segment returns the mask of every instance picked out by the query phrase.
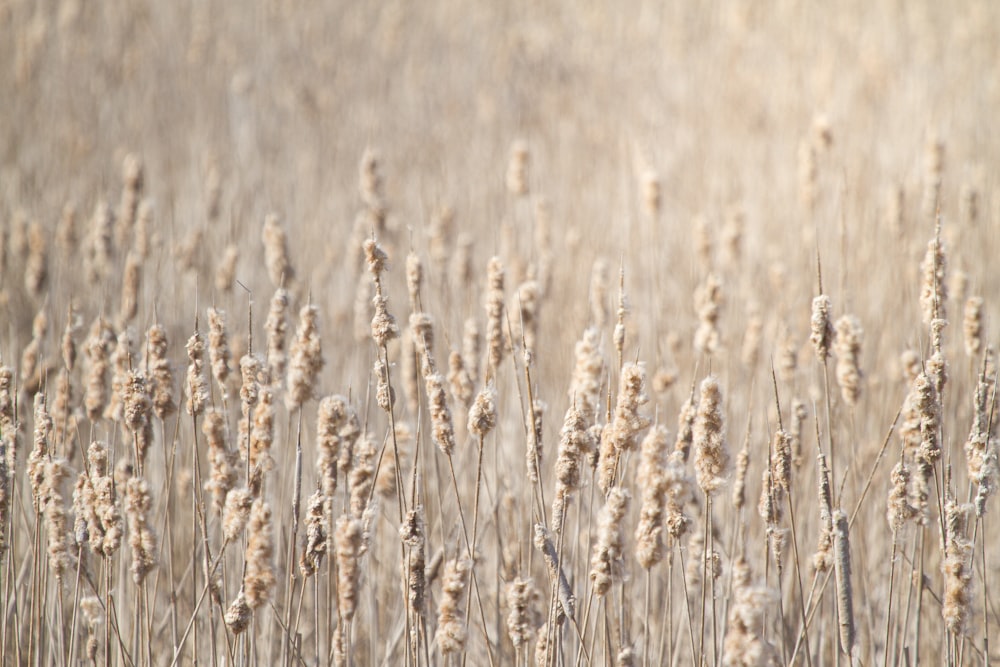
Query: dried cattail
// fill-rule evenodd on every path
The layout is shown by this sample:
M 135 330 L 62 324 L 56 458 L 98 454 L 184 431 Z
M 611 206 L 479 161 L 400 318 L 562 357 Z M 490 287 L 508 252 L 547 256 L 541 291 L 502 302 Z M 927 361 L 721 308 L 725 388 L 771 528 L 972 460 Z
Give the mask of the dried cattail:
M 253 426 L 250 433 L 249 465 L 251 469 L 258 469 L 265 472 L 273 469 L 274 461 L 270 453 L 273 444 L 275 411 L 273 403 L 274 395 L 273 389 L 269 386 L 259 386 L 259 402 L 253 413 Z
M 945 538 L 945 553 L 941 568 L 944 575 L 944 598 L 942 612 L 948 630 L 956 635 L 961 635 L 966 632 L 972 612 L 972 593 L 971 586 L 973 573 L 970 561 L 973 550 L 973 543 L 965 535 L 967 516 L 972 507 L 968 505 L 960 505 L 953 499 L 949 498 L 945 506 L 946 533 Z
M 69 472 L 65 459 L 52 457 L 47 459 L 44 466 L 44 479 L 41 495 L 40 504 L 44 512 L 47 529 L 47 546 L 49 565 L 54 575 L 61 581 L 70 562 L 68 547 L 67 513 L 61 489 L 62 483 L 68 477 Z
M 475 391 L 469 370 L 461 353 L 454 350 L 449 354 L 449 368 L 448 379 L 451 396 L 456 403 L 468 409 L 472 404 Z
M 216 271 L 214 280 L 216 290 L 223 293 L 228 293 L 232 291 L 235 280 L 237 265 L 239 258 L 239 248 L 234 244 L 230 243 L 225 248 L 218 267 Z
M 722 395 L 718 380 L 714 375 L 710 375 L 702 382 L 697 412 L 692 428 L 692 440 L 695 450 L 694 464 L 697 474 L 698 485 L 706 495 L 713 495 L 724 484 L 729 465 L 729 455 L 726 443 L 725 425 L 722 413 Z
M 792 332 L 787 326 L 782 323 L 779 327 L 776 357 L 779 378 L 784 382 L 791 383 L 794 379 L 798 364 L 798 345 L 795 340 Z
M 187 413 L 192 416 L 197 416 L 203 414 L 208 397 L 208 385 L 205 377 L 204 366 L 205 347 L 204 338 L 198 330 L 196 325 L 195 330 L 185 346 L 189 360 L 186 378 L 187 397 L 186 406 Z
M 556 483 L 556 490 L 552 508 L 552 530 L 557 534 L 561 533 L 566 505 L 571 494 L 581 486 L 581 469 L 586 457 L 595 449 L 596 443 L 592 433 L 588 429 L 588 423 L 584 413 L 575 403 L 567 410 L 562 427 L 555 465 Z
M 488 368 L 495 373 L 503 359 L 506 348 L 504 329 L 504 267 L 499 257 L 492 257 L 488 263 L 487 276 L 487 286 L 485 300 L 485 306 L 487 314 L 487 330 L 486 335 L 488 350 L 487 362 Z
M 28 458 L 27 469 L 32 490 L 32 494 L 35 510 L 39 512 L 44 512 L 43 493 L 46 479 L 45 468 L 46 463 L 50 456 L 49 440 L 53 429 L 53 424 L 45 403 L 45 395 L 42 391 L 35 395 L 34 402 L 34 415 L 33 448 Z
M 340 455 L 341 441 L 341 432 L 345 424 L 351 419 L 357 419 L 353 412 L 349 407 L 347 399 L 341 396 L 328 396 L 320 400 L 317 417 L 317 467 L 322 491 L 327 498 L 332 498 L 336 491 L 338 462 Z M 353 441 L 349 446 L 353 448 Z
M 86 658 L 96 665 L 98 655 L 100 628 L 105 621 L 105 613 L 100 599 L 95 596 L 85 596 L 80 598 L 79 607 L 83 617 L 83 621 L 87 628 L 88 634 L 86 645 Z
M 748 315 L 741 351 L 741 360 L 747 367 L 751 369 L 755 368 L 758 362 L 762 336 L 763 338 L 764 320 L 759 305 L 754 301 L 748 308 Z
M 525 352 L 529 358 L 533 358 L 537 343 L 540 294 L 540 284 L 535 280 L 529 280 L 522 283 L 518 288 L 518 295 L 519 317 L 521 336 L 524 342 Z
M 152 443 L 152 427 L 150 417 L 152 402 L 149 396 L 146 378 L 142 373 L 135 371 L 129 371 L 122 393 L 122 421 L 132 436 L 135 450 L 140 469 L 144 462 L 148 448 Z
M 226 423 L 224 413 L 214 408 L 210 408 L 205 413 L 202 429 L 208 444 L 208 458 L 210 469 L 210 476 L 204 487 L 212 496 L 212 504 L 214 509 L 221 514 L 225 507 L 227 495 L 234 487 L 238 478 L 237 465 L 237 454 L 228 448 L 226 440 Z
M 380 358 L 375 361 L 373 368 L 373 374 L 376 379 L 376 402 L 380 409 L 388 413 L 391 411 L 395 403 L 395 391 L 389 382 L 388 368 L 385 362 Z
M 374 480 L 377 452 L 374 441 L 370 435 L 366 434 L 361 440 L 355 452 L 355 460 L 348 477 L 348 490 L 351 514 L 354 518 L 361 519 L 366 509 Z
M 385 206 L 383 188 L 383 179 L 380 168 L 381 156 L 377 150 L 370 147 L 365 149 L 359 164 L 359 193 L 364 204 L 371 212 L 381 218 L 385 215 L 384 210 Z
M 271 509 L 269 503 L 259 498 L 253 501 L 250 511 L 247 529 L 248 538 L 245 557 L 245 572 L 243 582 L 243 591 L 250 609 L 256 609 L 269 601 L 276 582 L 276 578 L 272 561 L 274 548 L 272 530 Z
M 93 285 L 107 277 L 110 268 L 113 251 L 113 240 L 112 235 L 113 215 L 106 201 L 101 200 L 97 202 L 91 219 L 90 232 L 85 260 L 86 271 L 88 282 Z
M 800 467 L 803 461 L 802 454 L 803 426 L 805 421 L 809 416 L 806 404 L 797 398 L 793 398 L 791 406 L 791 421 L 789 435 L 791 439 L 792 461 L 796 468 Z
M 721 344 L 718 322 L 722 299 L 722 284 L 719 278 L 713 274 L 709 274 L 706 278 L 705 282 L 696 289 L 694 298 L 696 312 L 699 319 L 699 325 L 694 338 L 694 347 L 696 351 L 702 354 L 712 355 L 718 351 Z
M 834 330 L 831 320 L 830 311 L 832 307 L 831 299 L 826 295 L 821 294 L 813 299 L 812 305 L 811 328 L 810 340 L 813 345 L 820 363 L 825 363 L 830 354 L 830 348 L 834 340 Z
M 786 493 L 790 493 L 791 485 L 792 457 L 791 444 L 791 439 L 787 432 L 778 428 L 772 440 L 772 464 L 774 472 L 774 482 L 783 489 Z
M 126 258 L 122 280 L 122 289 L 119 316 L 119 326 L 123 328 L 136 317 L 138 309 L 138 301 L 140 292 L 142 267 L 141 259 L 131 251 Z
M 665 490 L 666 484 L 665 472 L 669 447 L 669 433 L 663 425 L 655 425 L 642 441 L 640 452 L 640 460 L 637 476 L 638 485 L 642 493 L 642 502 L 639 521 L 635 534 L 637 559 L 643 568 L 648 569 L 662 560 L 665 554 L 664 523 L 666 504 Z
M 109 366 L 109 357 L 114 340 L 114 334 L 103 318 L 97 317 L 91 326 L 84 348 L 88 363 L 86 371 L 86 391 L 84 399 L 84 404 L 88 418 L 93 422 L 101 418 L 106 408 L 108 400 L 108 389 L 107 378 Z
M 818 480 L 817 489 L 819 504 L 820 525 L 817 549 L 813 556 L 812 563 L 816 571 L 821 572 L 829 571 L 834 564 L 833 543 L 833 521 L 832 498 L 830 475 L 825 456 L 820 452 L 817 459 L 818 463 L 817 470 Z
M 211 306 L 208 310 L 209 330 L 209 352 L 213 377 L 219 386 L 224 402 L 228 395 L 227 382 L 229 377 L 231 356 L 226 329 L 226 312 Z
M 986 504 L 990 497 L 996 492 L 1000 475 L 1000 454 L 997 441 L 993 439 L 990 443 L 983 458 L 983 463 L 976 478 L 978 487 L 974 502 L 977 517 L 982 517 L 986 512 Z
M 88 449 L 88 457 L 90 464 L 90 481 L 93 488 L 94 510 L 99 522 L 88 525 L 90 547 L 93 552 L 108 558 L 120 547 L 123 531 L 123 522 L 116 495 L 115 482 L 108 470 L 108 449 L 101 441 L 94 441 Z
M 423 618 L 425 612 L 424 607 L 426 586 L 425 557 L 426 542 L 423 515 L 423 507 L 419 505 L 408 511 L 406 518 L 400 528 L 400 537 L 404 544 L 409 548 L 407 580 L 408 596 L 410 607 L 419 617 Z
M 484 438 L 489 432 L 495 428 L 497 421 L 497 410 L 496 405 L 497 393 L 492 379 L 478 394 L 474 403 L 469 411 L 468 429 L 471 434 Z
M 833 512 L 834 536 L 835 570 L 837 590 L 837 604 L 840 644 L 842 650 L 849 655 L 853 655 L 853 647 L 855 639 L 855 629 L 853 613 L 853 594 L 851 582 L 851 568 L 848 517 L 842 510 L 838 509 Z
M 620 580 L 624 572 L 624 543 L 623 520 L 628 508 L 631 496 L 627 490 L 620 487 L 614 487 L 608 492 L 606 504 L 601 510 L 598 521 L 598 534 L 591 562 L 590 578 L 594 585 L 594 592 L 599 598 L 607 594 L 613 582 Z
M 425 390 L 428 398 L 429 410 L 432 422 L 433 439 L 443 454 L 450 457 L 455 446 L 454 428 L 451 411 L 447 403 L 447 399 L 444 378 L 438 373 L 431 373 L 425 377 Z
M 0 436 L 11 435 L 16 429 L 14 416 L 13 379 L 13 372 L 11 368 L 2 364 L 0 360 Z
M 238 425 L 239 436 L 239 450 L 240 456 L 244 461 L 248 458 L 250 433 L 253 422 L 253 410 L 259 402 L 261 387 L 257 379 L 261 369 L 261 361 L 257 356 L 247 354 L 240 359 L 241 382 L 240 395 L 241 418 Z
M 253 497 L 250 489 L 244 487 L 229 491 L 226 496 L 223 511 L 223 536 L 227 543 L 236 541 L 246 526 L 249 518 Z
M 836 375 L 843 399 L 849 405 L 855 405 L 860 395 L 863 375 L 860 369 L 860 355 L 863 333 L 859 320 L 852 315 L 845 315 L 836 322 L 836 335 L 835 350 L 837 358 Z
M 269 213 L 265 217 L 262 233 L 262 238 L 265 251 L 265 263 L 268 273 L 273 285 L 277 288 L 294 283 L 295 274 L 289 256 L 286 233 L 275 213 Z
M 529 643 L 534 633 L 535 623 L 538 614 L 534 607 L 536 605 L 539 594 L 530 578 L 519 577 L 505 585 L 505 595 L 509 610 L 506 621 L 508 633 L 515 649 L 519 651 Z
M 64 367 L 59 372 L 56 382 L 56 392 L 52 407 L 52 416 L 55 430 L 54 435 L 54 443 L 59 452 L 64 453 L 71 445 L 71 439 L 76 432 L 76 418 L 73 407 L 74 397 L 73 387 L 69 371 Z
M 752 575 L 749 565 L 741 554 L 734 561 L 732 567 L 733 602 L 729 610 L 727 629 L 724 641 L 722 663 L 726 667 L 767 667 L 780 664 L 780 657 L 774 646 L 768 642 L 762 634 L 764 611 L 775 601 L 776 595 L 766 587 L 752 585 Z
M 272 381 L 279 382 L 285 377 L 287 365 L 287 312 L 289 305 L 289 295 L 285 289 L 278 287 L 271 300 L 268 314 L 265 324 L 267 351 L 267 363 Z
M 531 156 L 528 144 L 525 140 L 517 140 L 510 146 L 506 175 L 506 184 L 508 192 L 513 196 L 520 197 L 527 196 L 529 192 L 528 171 L 530 166 Z
M 239 635 L 248 628 L 253 616 L 253 611 L 248 605 L 244 591 L 241 589 L 236 598 L 231 604 L 224 615 L 224 621 L 231 632 L 235 635 Z
M 529 482 L 537 483 L 539 479 L 539 470 L 543 456 L 543 426 L 544 414 L 547 409 L 547 403 L 535 398 L 526 417 L 527 421 L 526 428 L 526 468 Z
M 438 628 L 435 639 L 442 654 L 460 653 L 464 650 L 467 637 L 467 629 L 465 615 L 461 602 L 465 594 L 467 574 L 472 566 L 472 562 L 464 558 L 458 558 L 447 561 L 445 571 L 442 582 L 442 595 L 438 608 Z
M 965 306 L 963 323 L 964 343 L 966 354 L 971 357 L 975 357 L 980 354 L 982 347 L 982 313 L 984 302 L 983 298 L 978 296 L 972 296 L 967 299 Z
M 946 319 L 945 307 L 948 297 L 946 278 L 946 251 L 940 235 L 940 221 L 936 230 L 935 237 L 929 242 L 925 256 L 921 264 L 922 281 L 920 299 L 924 324 L 930 325 L 934 319 Z
M 688 398 L 682 405 L 678 417 L 678 430 L 677 437 L 675 441 L 675 451 L 679 451 L 682 455 L 684 461 L 686 462 L 689 456 L 691 447 L 694 439 L 693 428 L 698 412 L 698 406 L 697 397 L 692 384 L 692 390 Z
M 599 470 L 599 486 L 605 494 L 614 483 L 620 457 L 626 452 L 636 449 L 639 435 L 649 424 L 649 419 L 639 414 L 639 409 L 650 400 L 645 392 L 645 370 L 643 364 L 629 363 L 622 368 L 619 390 L 613 421 L 607 425 L 602 433 Z
M 666 507 L 665 524 L 669 535 L 675 541 L 679 541 L 687 531 L 691 519 L 685 514 L 685 506 L 693 499 L 694 482 L 687 469 L 681 453 L 675 450 L 668 457 L 664 477 L 664 492 L 666 499 Z
M 134 233 L 133 250 L 140 260 L 144 262 L 148 259 L 153 239 L 151 238 L 153 234 L 152 230 L 156 227 L 154 218 L 155 212 L 153 202 L 146 198 L 141 200 L 138 208 Z
M 356 609 L 359 592 L 359 561 L 363 545 L 364 526 L 362 520 L 344 515 L 337 519 L 335 535 L 337 572 L 338 576 L 338 609 L 342 620 L 348 622 L 353 619 Z
M 408 253 L 406 260 L 406 279 L 410 309 L 413 313 L 421 310 L 420 293 L 424 277 L 423 265 L 419 257 L 414 251 Z
M 131 153 L 126 155 L 123 161 L 122 171 L 123 187 L 119 207 L 115 232 L 115 239 L 119 247 L 126 247 L 129 242 L 135 222 L 137 210 L 144 184 L 143 164 L 141 158 Z
M 688 588 L 693 589 L 699 587 L 703 580 L 703 572 L 706 572 L 710 580 L 718 579 L 722 575 L 721 558 L 717 550 L 706 551 L 704 533 L 699 530 L 691 536 L 688 545 L 689 558 L 685 575 Z
M 288 369 L 287 390 L 285 401 L 289 410 L 300 408 L 304 403 L 313 397 L 318 375 L 324 364 L 321 343 L 318 328 L 318 308 L 312 304 L 306 304 L 299 312 L 300 321 L 296 331 L 296 336 L 291 351 L 291 362 Z
M 917 517 L 917 510 L 910 505 L 908 491 L 911 476 L 908 465 L 901 459 L 893 468 L 890 477 L 892 484 L 887 503 L 887 519 L 894 534 L 901 530 L 904 524 Z
M 173 374 L 170 362 L 167 358 L 168 343 L 165 328 L 158 323 L 151 326 L 147 333 L 147 343 L 146 348 L 147 354 L 146 367 L 154 413 L 162 420 L 175 413 L 177 408 L 173 395 Z
M 602 330 L 609 320 L 608 298 L 610 266 L 605 258 L 598 258 L 592 267 L 590 289 L 590 308 L 591 326 L 598 330 Z
M 974 397 L 974 413 L 972 426 L 967 440 L 964 446 L 968 471 L 970 480 L 974 480 L 979 476 L 989 444 L 990 436 L 990 416 L 987 404 L 990 390 L 990 386 L 984 374 L 980 374 L 978 380 Z
M 742 448 L 737 455 L 735 467 L 735 475 L 731 498 L 734 509 L 740 510 L 744 507 L 746 500 L 746 477 L 749 464 L 749 449 L 750 431 L 748 427 Z
M 146 576 L 157 564 L 157 539 L 152 526 L 149 514 L 152 504 L 149 487 L 145 479 L 134 477 L 128 480 L 126 491 L 125 511 L 128 520 L 129 536 L 129 544 L 131 551 L 131 569 L 133 581 L 138 584 L 143 582 Z
M 111 356 L 112 373 L 111 378 L 111 393 L 104 417 L 112 421 L 121 422 L 123 417 L 123 395 L 128 379 L 132 364 L 132 339 L 130 330 L 124 329 L 117 335 L 117 341 Z
M 616 323 L 613 334 L 613 343 L 619 360 L 623 359 L 623 352 L 625 343 L 626 331 L 626 320 L 629 310 L 629 304 L 624 286 L 624 268 L 621 267 L 619 273 L 619 293 L 618 308 L 616 312 Z
M 601 383 L 604 370 L 604 361 L 601 349 L 601 337 L 600 330 L 595 326 L 586 329 L 582 337 L 575 345 L 575 364 L 569 391 L 570 400 L 578 404 L 585 417 L 589 421 L 593 419 L 596 414 L 600 404 Z
M 561 565 L 560 557 L 556 549 L 549 531 L 541 523 L 535 523 L 534 528 L 534 546 L 542 555 L 549 572 L 550 579 L 557 582 L 557 593 L 561 615 L 573 618 L 575 613 L 575 605 L 576 601 Z
M 471 284 L 472 278 L 472 260 L 474 241 L 473 237 L 467 232 L 460 232 L 457 237 L 449 266 L 450 282 L 453 285 L 467 285 Z

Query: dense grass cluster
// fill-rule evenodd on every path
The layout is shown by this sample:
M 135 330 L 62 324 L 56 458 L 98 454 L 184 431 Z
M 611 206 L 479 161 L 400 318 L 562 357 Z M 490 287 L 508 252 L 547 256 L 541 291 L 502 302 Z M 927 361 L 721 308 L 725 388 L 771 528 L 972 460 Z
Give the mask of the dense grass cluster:
M 989 126 L 1000 103 L 1000 12 L 991 2 L 844 3 L 829 9 L 779 1 L 769 8 L 726 1 L 675 6 L 422 3 L 126 3 L 0 1 L 0 483 L 0 663 L 14 665 L 714 665 L 987 664 L 997 659 L 1000 577 L 996 393 L 1000 228 L 1000 138 Z

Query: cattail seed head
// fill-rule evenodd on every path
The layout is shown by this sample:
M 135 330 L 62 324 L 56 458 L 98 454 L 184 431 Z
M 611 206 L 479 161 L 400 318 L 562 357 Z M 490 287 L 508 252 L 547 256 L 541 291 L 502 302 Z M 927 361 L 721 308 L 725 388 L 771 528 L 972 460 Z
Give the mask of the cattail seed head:
M 848 518 L 842 510 L 838 509 L 833 512 L 834 536 L 835 568 L 837 591 L 837 603 L 840 645 L 842 650 L 849 655 L 853 655 L 853 648 L 855 637 L 855 629 L 853 613 L 853 594 L 851 582 L 851 565 Z
M 623 520 L 627 511 L 631 496 L 627 490 L 620 487 L 614 487 L 608 493 L 606 503 L 601 511 L 598 522 L 598 534 L 591 562 L 590 578 L 594 585 L 594 593 L 601 598 L 608 593 L 613 582 L 620 580 L 624 573 L 624 543 Z
M 830 348 L 834 338 L 834 330 L 832 325 L 830 311 L 833 304 L 827 295 L 819 295 L 813 299 L 812 305 L 811 328 L 810 340 L 813 345 L 820 363 L 824 363 L 830 355 Z
M 695 453 L 694 465 L 697 472 L 698 484 L 706 495 L 712 495 L 724 484 L 729 465 L 729 456 L 726 440 L 725 426 L 722 411 L 722 394 L 718 379 L 713 374 L 702 381 L 697 412 L 692 428 L 692 436 Z
M 468 427 L 469 432 L 481 438 L 485 437 L 497 424 L 497 410 L 496 405 L 497 393 L 494 385 L 491 380 L 477 396 L 475 401 L 470 409 Z
M 983 298 L 978 296 L 972 296 L 967 299 L 965 306 L 963 322 L 964 344 L 966 354 L 971 357 L 975 357 L 980 354 L 982 347 L 982 312 L 984 304 Z
M 208 399 L 208 387 L 204 372 L 204 363 L 205 347 L 204 338 L 196 328 L 186 345 L 186 349 L 189 360 L 186 378 L 187 395 L 186 408 L 188 414 L 192 416 L 198 416 L 203 413 Z
M 131 549 L 131 569 L 133 580 L 137 584 L 142 582 L 148 574 L 157 564 L 157 539 L 152 527 L 149 513 L 153 504 L 147 482 L 140 477 L 133 477 L 127 483 L 126 492 L 125 511 L 128 519 L 129 537 L 129 545 Z
M 463 652 L 467 639 L 467 629 L 465 615 L 461 602 L 465 592 L 467 574 L 472 566 L 472 561 L 462 558 L 457 558 L 446 562 L 442 584 L 442 595 L 438 609 L 438 627 L 436 638 L 439 649 L 443 655 Z
M 306 304 L 299 312 L 300 319 L 291 353 L 291 362 L 288 369 L 287 390 L 285 402 L 289 410 L 298 409 L 314 395 L 318 375 L 324 364 L 320 337 L 318 327 L 318 308 L 312 304 Z
M 290 285 L 294 280 L 295 274 L 289 258 L 286 233 L 276 214 L 271 213 L 265 216 L 262 236 L 265 252 L 265 264 L 270 278 L 275 288 L 279 288 L 285 285 Z
M 246 565 L 243 586 L 247 603 L 251 609 L 257 609 L 270 599 L 276 580 L 272 561 L 274 548 L 272 532 L 271 511 L 269 504 L 259 497 L 251 506 L 247 527 L 248 539 L 245 558 Z
M 848 405 L 855 405 L 860 395 L 863 376 L 860 367 L 860 355 L 863 333 L 859 320 L 851 315 L 845 315 L 836 322 L 836 334 L 835 351 L 837 356 L 836 375 L 838 383 L 841 389 L 842 396 Z

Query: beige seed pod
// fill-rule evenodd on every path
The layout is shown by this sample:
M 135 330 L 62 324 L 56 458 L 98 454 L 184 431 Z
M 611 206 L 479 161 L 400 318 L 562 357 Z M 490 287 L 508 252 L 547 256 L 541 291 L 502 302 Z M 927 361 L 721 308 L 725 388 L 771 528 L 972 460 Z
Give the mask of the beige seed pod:
M 442 594 L 438 609 L 438 628 L 435 638 L 441 652 L 444 656 L 464 651 L 468 635 L 465 614 L 462 603 L 466 587 L 467 573 L 471 570 L 472 562 L 462 557 L 447 561 L 442 582 Z
M 239 258 L 239 248 L 234 244 L 230 243 L 225 248 L 218 267 L 216 271 L 214 280 L 216 290 L 223 293 L 231 293 L 235 280 L 237 265 Z
M 839 633 L 841 650 L 852 657 L 855 638 L 855 629 L 853 613 L 853 593 L 851 581 L 851 564 L 848 521 L 847 516 L 842 510 L 838 509 L 833 512 L 834 536 L 835 568 L 837 591 L 837 602 Z
M 270 278 L 275 289 L 294 283 L 295 273 L 290 261 L 287 245 L 286 233 L 276 214 L 272 213 L 265 216 L 262 235 L 265 252 L 265 263 Z
M 602 509 L 598 521 L 598 534 L 591 562 L 590 578 L 594 585 L 594 593 L 599 597 L 605 596 L 613 583 L 620 580 L 624 573 L 624 545 L 623 522 L 631 497 L 628 491 L 620 487 L 614 487 L 608 493 L 606 504 Z
M 497 421 L 497 410 L 496 406 L 497 394 L 494 384 L 491 380 L 477 396 L 469 412 L 468 430 L 472 434 L 482 438 L 495 428 Z
M 983 298 L 978 296 L 972 296 L 967 299 L 965 306 L 963 322 L 964 346 L 966 353 L 969 357 L 976 357 L 981 353 L 982 347 L 982 321 L 983 317 L 982 313 L 984 304 Z
M 129 531 L 129 544 L 131 551 L 131 569 L 133 580 L 137 584 L 142 583 L 146 576 L 157 565 L 157 539 L 152 527 L 150 513 L 152 506 L 152 501 L 148 484 L 143 478 L 133 477 L 127 483 L 125 508 Z
M 298 409 L 315 394 L 318 375 L 325 363 L 318 328 L 318 308 L 312 304 L 306 304 L 300 311 L 300 318 L 291 352 L 291 360 L 288 370 L 287 390 L 285 402 L 289 410 Z
M 251 609 L 257 609 L 270 600 L 276 581 L 276 577 L 272 560 L 274 549 L 270 506 L 262 498 L 254 500 L 250 510 L 247 532 L 248 538 L 245 557 L 245 572 L 243 582 L 243 589 L 247 603 Z
M 835 350 L 837 358 L 836 375 L 843 399 L 849 405 L 855 405 L 859 398 L 862 386 L 863 374 L 860 368 L 860 356 L 863 339 L 863 331 L 859 321 L 854 315 L 845 315 L 836 322 L 836 335 Z
M 817 357 L 820 363 L 825 363 L 830 354 L 830 348 L 833 342 L 835 333 L 831 321 L 831 313 L 832 303 L 829 297 L 821 294 L 813 299 L 812 305 L 811 328 L 810 340 L 816 352 Z
M 208 399 L 208 387 L 204 370 L 205 345 L 203 336 L 197 329 L 197 323 L 195 330 L 185 346 L 189 360 L 186 376 L 186 390 L 187 395 L 186 406 L 187 413 L 192 416 L 198 416 L 203 413 Z
M 726 433 L 722 410 L 722 395 L 718 379 L 712 374 L 702 382 L 697 412 L 692 428 L 692 440 L 695 451 L 694 465 L 697 473 L 698 484 L 706 495 L 712 495 L 724 484 L 729 465 L 729 456 L 726 440 Z

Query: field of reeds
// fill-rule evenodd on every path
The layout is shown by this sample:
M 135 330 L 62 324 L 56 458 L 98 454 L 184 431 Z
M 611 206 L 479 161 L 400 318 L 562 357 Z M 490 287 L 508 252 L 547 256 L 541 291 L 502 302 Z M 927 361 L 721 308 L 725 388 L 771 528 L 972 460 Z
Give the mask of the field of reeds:
M 986 665 L 1000 661 L 1000 470 L 996 410 L 1000 228 L 1000 5 L 986 0 L 883 2 L 546 3 L 206 1 L 98 3 L 80 0 L 0 0 L 0 665 L 538 665 L 702 665 L 711 666 Z

